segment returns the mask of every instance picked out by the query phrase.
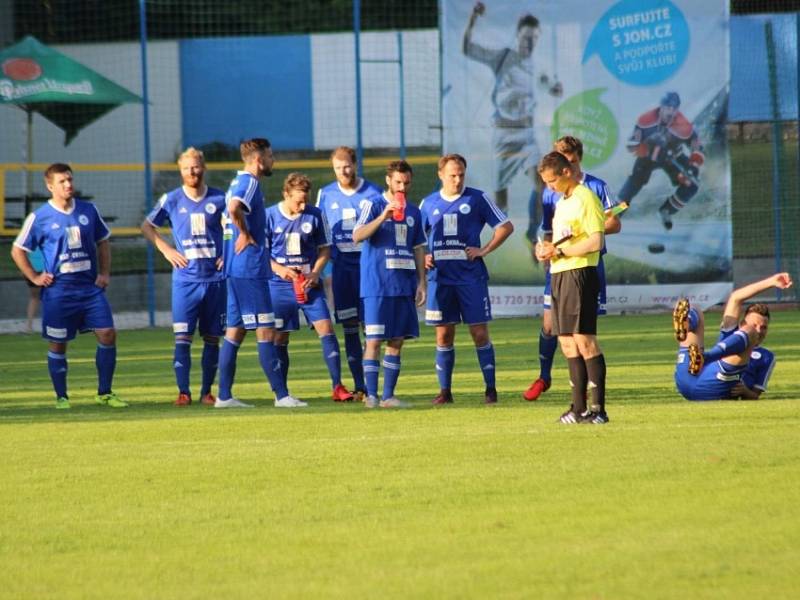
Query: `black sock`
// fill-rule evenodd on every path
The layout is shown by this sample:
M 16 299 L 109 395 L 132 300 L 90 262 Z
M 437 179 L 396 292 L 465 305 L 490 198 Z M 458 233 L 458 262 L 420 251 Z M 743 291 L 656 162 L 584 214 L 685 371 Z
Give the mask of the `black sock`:
M 586 398 L 585 394 L 588 381 L 587 366 L 582 356 L 567 359 L 572 389 L 572 411 L 578 415 L 586 411 Z
M 606 371 L 606 366 L 603 353 L 585 361 L 592 398 L 592 412 L 605 412 L 605 393 Z

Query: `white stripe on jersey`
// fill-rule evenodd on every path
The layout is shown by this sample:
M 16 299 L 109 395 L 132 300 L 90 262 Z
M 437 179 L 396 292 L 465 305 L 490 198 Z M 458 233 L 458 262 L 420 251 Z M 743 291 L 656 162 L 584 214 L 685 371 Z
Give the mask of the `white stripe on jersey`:
M 367 224 L 369 215 L 373 204 L 372 201 L 364 200 L 362 203 L 362 207 L 361 212 L 357 221 L 355 227 L 361 226 Z
M 161 196 L 157 203 L 160 207 L 161 208 L 163 208 L 167 200 L 167 195 L 166 193 Z
M 318 189 L 318 191 L 315 206 L 319 208 L 320 206 L 321 199 L 321 195 L 322 189 Z
M 770 378 L 776 362 L 774 355 L 769 365 L 766 373 L 763 380 L 763 384 L 757 384 L 753 386 L 762 391 L 766 391 L 768 382 Z
M 108 232 L 104 237 L 95 241 L 95 243 L 101 242 L 106 240 L 110 238 L 111 234 L 111 230 L 103 219 L 99 212 L 95 204 L 90 204 L 94 209 L 96 213 L 97 217 Z
M 14 242 L 14 245 L 21 248 L 27 252 L 31 252 L 33 250 L 25 246 L 21 241 L 27 238 L 34 223 L 35 219 L 35 213 L 32 212 L 27 216 L 17 237 Z
M 236 199 L 242 203 L 245 208 L 245 212 L 250 213 L 251 211 L 251 201 L 254 195 L 255 188 L 258 183 L 257 179 L 254 177 L 250 177 L 248 187 L 245 193 L 243 198 L 235 196 L 230 199 Z
M 320 211 L 326 243 L 325 242 L 324 246 L 330 246 L 333 241 L 332 233 L 328 222 L 327 217 L 324 211 Z M 319 203 L 319 197 L 318 200 Z
M 495 215 L 500 222 L 497 226 L 498 226 L 508 221 L 508 217 L 497 206 L 494 201 L 489 198 L 484 191 L 482 194 L 483 199 L 487 202 L 491 210 Z

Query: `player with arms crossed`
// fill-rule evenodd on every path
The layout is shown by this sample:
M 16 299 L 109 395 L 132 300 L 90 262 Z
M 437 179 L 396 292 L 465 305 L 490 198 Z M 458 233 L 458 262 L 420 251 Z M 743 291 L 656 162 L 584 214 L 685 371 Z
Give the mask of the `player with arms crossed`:
M 288 380 L 289 360 L 288 347 L 290 331 L 299 330 L 299 310 L 303 311 L 307 322 L 312 325 L 320 339 L 324 358 L 332 381 L 332 399 L 337 402 L 352 401 L 352 394 L 342 385 L 339 347 L 320 280 L 321 275 L 330 255 L 331 243 L 327 227 L 320 209 L 306 205 L 312 182 L 302 173 L 290 173 L 285 179 L 282 192 L 283 200 L 267 209 L 266 239 L 270 254 L 272 273 L 269 283 L 270 294 L 275 314 L 275 346 L 281 365 L 284 378 Z
M 420 206 L 424 228 L 428 241 L 425 267 L 429 269 L 426 323 L 436 327 L 436 369 L 441 391 L 433 400 L 434 405 L 454 402 L 451 390 L 455 359 L 454 342 L 456 324 L 463 322 L 468 325 L 477 353 L 478 361 L 486 384 L 485 402 L 492 405 L 498 401 L 495 380 L 495 352 L 489 336 L 488 323 L 492 318 L 488 284 L 489 276 L 483 258 L 502 244 L 513 233 L 513 226 L 509 219 L 484 192 L 465 186 L 466 158 L 457 154 L 447 154 L 438 160 L 438 173 L 441 183 L 441 189 L 425 198 Z M 480 234 L 486 224 L 495 230 L 487 245 L 481 246 Z
M 775 362 L 774 353 L 761 346 L 767 334 L 770 317 L 768 306 L 759 302 L 751 305 L 742 312 L 744 302 L 770 288 L 785 289 L 791 287 L 793 283 L 789 274 L 784 272 L 753 283 L 733 291 L 726 303 L 718 341 L 714 347 L 707 351 L 703 352 L 704 324 L 703 313 L 691 306 L 687 298 L 678 299 L 673 312 L 673 328 L 679 347 L 676 368 L 674 377 L 677 389 L 685 399 L 697 401 L 733 399 L 758 399 L 765 390 Z
M 192 404 L 190 381 L 191 361 L 191 347 L 194 332 L 199 320 L 199 329 L 204 341 L 201 363 L 202 375 L 200 394 L 202 405 L 215 405 L 216 399 L 210 392 L 218 368 L 219 353 L 219 339 L 223 334 L 225 311 L 225 288 L 222 253 L 223 247 L 222 215 L 225 208 L 225 195 L 223 191 L 209 187 L 204 183 L 205 165 L 203 153 L 190 146 L 179 156 L 178 165 L 183 185 L 163 195 L 141 225 L 143 234 L 162 254 L 173 267 L 172 278 L 172 316 L 175 341 L 173 364 L 179 393 L 174 405 L 185 406 Z M 161 237 L 157 229 L 167 223 L 171 225 L 174 247 Z
M 111 309 L 104 290 L 109 286 L 111 257 L 109 238 L 111 233 L 94 204 L 75 198 L 72 169 L 67 164 L 53 163 L 44 172 L 45 185 L 51 194 L 49 201 L 27 216 L 11 250 L 13 260 L 24 276 L 42 290 L 42 336 L 49 341 L 48 369 L 56 396 L 56 409 L 70 409 L 67 387 L 67 344 L 79 332 L 94 331 L 97 341 L 95 361 L 98 375 L 96 403 L 116 408 L 128 407 L 128 403 L 120 399 L 111 389 L 116 363 L 116 335 Z M 41 249 L 44 259 L 43 271 L 36 274 L 27 255 L 37 249 Z
M 360 324 L 362 320 L 359 290 L 360 280 L 360 259 L 361 245 L 353 241 L 352 233 L 361 210 L 361 202 L 381 197 L 382 190 L 376 185 L 357 176 L 356 150 L 342 145 L 332 152 L 331 159 L 336 180 L 319 190 L 316 206 L 322 211 L 331 230 L 333 244 L 331 249 L 332 283 L 336 322 L 343 325 L 346 358 L 354 381 L 354 399 L 363 402 L 365 394 L 364 374 L 362 365 L 363 353 L 360 335 Z
M 583 155 L 583 144 L 579 139 L 571 136 L 564 136 L 554 143 L 554 149 L 564 155 L 572 166 L 574 176 L 577 181 L 590 189 L 600 200 L 605 213 L 604 235 L 617 234 L 621 229 L 620 219 L 613 212 L 617 206 L 608 186 L 603 180 L 582 171 L 581 162 Z M 539 353 L 540 371 L 539 376 L 522 395 L 527 401 L 534 401 L 551 386 L 551 371 L 559 339 L 553 335 L 552 326 L 551 293 L 551 275 L 548 262 L 546 266 L 542 326 L 539 337 Z M 552 222 L 556 204 L 561 195 L 548 187 L 542 195 L 543 216 L 541 230 L 546 241 L 553 241 L 553 231 Z M 606 284 L 603 255 L 607 251 L 604 244 L 597 267 L 600 287 L 598 315 L 605 314 L 606 292 Z
M 275 406 L 282 408 L 307 405 L 289 394 L 274 346 L 274 317 L 268 286 L 271 271 L 265 231 L 266 217 L 264 198 L 259 186 L 259 177 L 271 175 L 274 158 L 269 141 L 263 138 L 254 138 L 240 143 L 240 151 L 244 166 L 232 181 L 226 196 L 226 211 L 224 215 L 224 264 L 227 292 L 226 330 L 219 361 L 219 393 L 215 406 L 219 408 L 252 407 L 233 397 L 232 392 L 238 350 L 248 330 L 255 330 L 259 362 L 275 394 Z
M 401 368 L 401 350 L 405 339 L 416 338 L 420 335 L 416 307 L 425 305 L 427 284 L 425 269 L 425 252 L 426 242 L 419 209 L 411 204 L 406 204 L 405 197 L 411 185 L 413 173 L 411 166 L 404 160 L 390 162 L 387 168 L 386 181 L 387 189 L 381 197 L 365 203 L 353 233 L 353 240 L 363 243 L 361 257 L 361 292 L 367 341 L 364 356 L 364 369 L 368 394 L 365 402 L 366 408 L 399 408 L 407 405 L 394 396 Z M 379 354 L 382 340 L 387 342 L 383 360 L 384 382 L 382 400 L 378 399 Z
M 597 317 L 600 286 L 597 267 L 604 242 L 604 227 L 605 217 L 598 198 L 590 189 L 576 180 L 569 160 L 560 152 L 551 152 L 544 157 L 537 168 L 547 187 L 562 195 L 557 203 L 553 220 L 553 236 L 557 241 L 540 241 L 535 246 L 536 258 L 541 261 L 550 261 L 552 305 L 552 326 L 568 363 L 572 393 L 572 405 L 559 419 L 564 424 L 585 423 L 604 424 L 609 421 L 605 408 L 606 367 L 604 357 L 597 340 Z M 592 407 L 587 411 L 587 387 L 592 391 Z

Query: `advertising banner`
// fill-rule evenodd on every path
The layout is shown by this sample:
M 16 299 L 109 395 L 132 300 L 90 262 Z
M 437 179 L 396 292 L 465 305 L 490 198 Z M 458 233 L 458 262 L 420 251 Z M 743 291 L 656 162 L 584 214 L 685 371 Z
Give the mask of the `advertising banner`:
M 670 304 L 661 299 L 678 295 L 703 296 L 707 306 L 722 301 L 731 289 L 732 263 L 729 159 L 725 131 L 729 81 L 727 1 L 653 0 L 588 1 L 582 0 L 495 0 L 473 3 L 460 0 L 442 0 L 443 78 L 442 100 L 444 152 L 457 152 L 468 158 L 467 184 L 485 191 L 508 213 L 515 226 L 515 234 L 487 259 L 492 286 L 522 286 L 524 297 L 540 295 L 545 272 L 530 256 L 542 217 L 536 164 L 561 135 L 580 137 L 584 145 L 583 170 L 606 181 L 618 201 L 630 204 L 622 219 L 622 232 L 606 238 L 605 270 L 609 287 L 608 312 L 656 308 Z M 505 314 L 512 308 L 499 301 L 494 313 Z M 541 310 L 532 305 L 526 315 Z

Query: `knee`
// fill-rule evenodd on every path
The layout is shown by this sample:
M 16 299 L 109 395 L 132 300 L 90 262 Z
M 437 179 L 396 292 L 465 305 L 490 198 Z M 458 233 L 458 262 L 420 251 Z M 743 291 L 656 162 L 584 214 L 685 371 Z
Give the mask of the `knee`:
M 219 337 L 217 336 L 205 335 L 203 339 L 205 343 L 211 345 L 215 345 L 215 346 L 219 344 Z
M 96 336 L 99 343 L 107 346 L 111 346 L 115 345 L 116 341 L 116 333 L 115 329 L 106 329 L 104 330 L 100 330 L 96 332 Z

